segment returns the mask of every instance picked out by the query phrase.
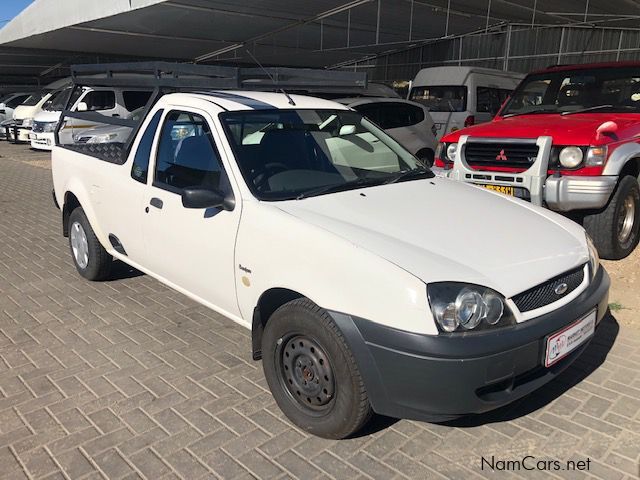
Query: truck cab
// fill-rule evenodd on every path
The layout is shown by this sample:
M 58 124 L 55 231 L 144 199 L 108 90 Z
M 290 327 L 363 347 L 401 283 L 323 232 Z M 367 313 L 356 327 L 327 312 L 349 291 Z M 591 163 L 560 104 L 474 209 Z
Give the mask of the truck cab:
M 441 174 L 460 181 L 471 183 L 559 212 L 582 223 L 592 237 L 603 258 L 618 259 L 628 256 L 637 245 L 640 235 L 640 192 L 638 181 L 640 174 L 640 63 L 613 63 L 553 67 L 529 74 L 517 88 L 492 122 L 457 131 L 443 137 L 438 147 L 435 166 Z

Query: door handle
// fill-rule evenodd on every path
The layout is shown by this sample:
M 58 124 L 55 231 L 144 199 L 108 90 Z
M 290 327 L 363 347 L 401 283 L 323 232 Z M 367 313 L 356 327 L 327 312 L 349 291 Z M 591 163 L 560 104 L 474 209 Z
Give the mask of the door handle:
M 150 205 L 156 208 L 161 209 L 163 208 L 163 201 L 160 199 L 156 197 L 153 197 L 150 201 Z

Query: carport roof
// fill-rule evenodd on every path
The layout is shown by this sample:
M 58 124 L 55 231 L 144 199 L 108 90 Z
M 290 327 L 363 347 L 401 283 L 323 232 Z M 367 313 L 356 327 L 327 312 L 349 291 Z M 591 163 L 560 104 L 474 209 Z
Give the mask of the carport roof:
M 66 75 L 68 65 L 74 63 L 142 58 L 158 58 L 200 62 L 251 63 L 248 49 L 264 64 L 296 66 L 325 67 L 407 47 L 411 45 L 448 36 L 464 35 L 506 24 L 565 25 L 585 24 L 605 27 L 636 28 L 640 14 L 640 5 L 634 0 L 455 0 L 254 0 L 240 2 L 231 0 L 109 0 L 37 0 L 0 31 L 0 82 L 42 79 Z

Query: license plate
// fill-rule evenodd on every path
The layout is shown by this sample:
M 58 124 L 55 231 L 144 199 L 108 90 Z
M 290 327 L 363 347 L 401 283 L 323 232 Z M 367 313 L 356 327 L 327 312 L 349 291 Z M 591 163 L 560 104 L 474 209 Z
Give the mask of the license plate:
M 494 185 L 488 184 L 484 184 L 483 187 L 490 190 L 507 195 L 512 196 L 516 196 L 515 187 L 511 186 Z
M 548 337 L 546 343 L 545 366 L 548 367 L 559 361 L 586 341 L 594 334 L 596 319 L 596 311 L 592 310 L 588 315 Z

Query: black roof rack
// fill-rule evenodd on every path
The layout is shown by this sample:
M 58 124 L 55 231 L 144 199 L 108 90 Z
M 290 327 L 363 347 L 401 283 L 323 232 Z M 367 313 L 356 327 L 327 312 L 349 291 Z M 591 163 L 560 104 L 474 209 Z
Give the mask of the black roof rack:
M 215 66 L 165 62 L 130 62 L 124 63 L 77 65 L 71 67 L 72 80 L 74 84 L 89 87 L 105 87 L 110 86 L 191 89 L 211 88 L 216 89 L 237 89 L 270 90 L 284 88 L 309 88 L 318 87 L 367 89 L 368 83 L 366 73 L 298 68 L 274 67 L 259 68 L 249 67 Z

